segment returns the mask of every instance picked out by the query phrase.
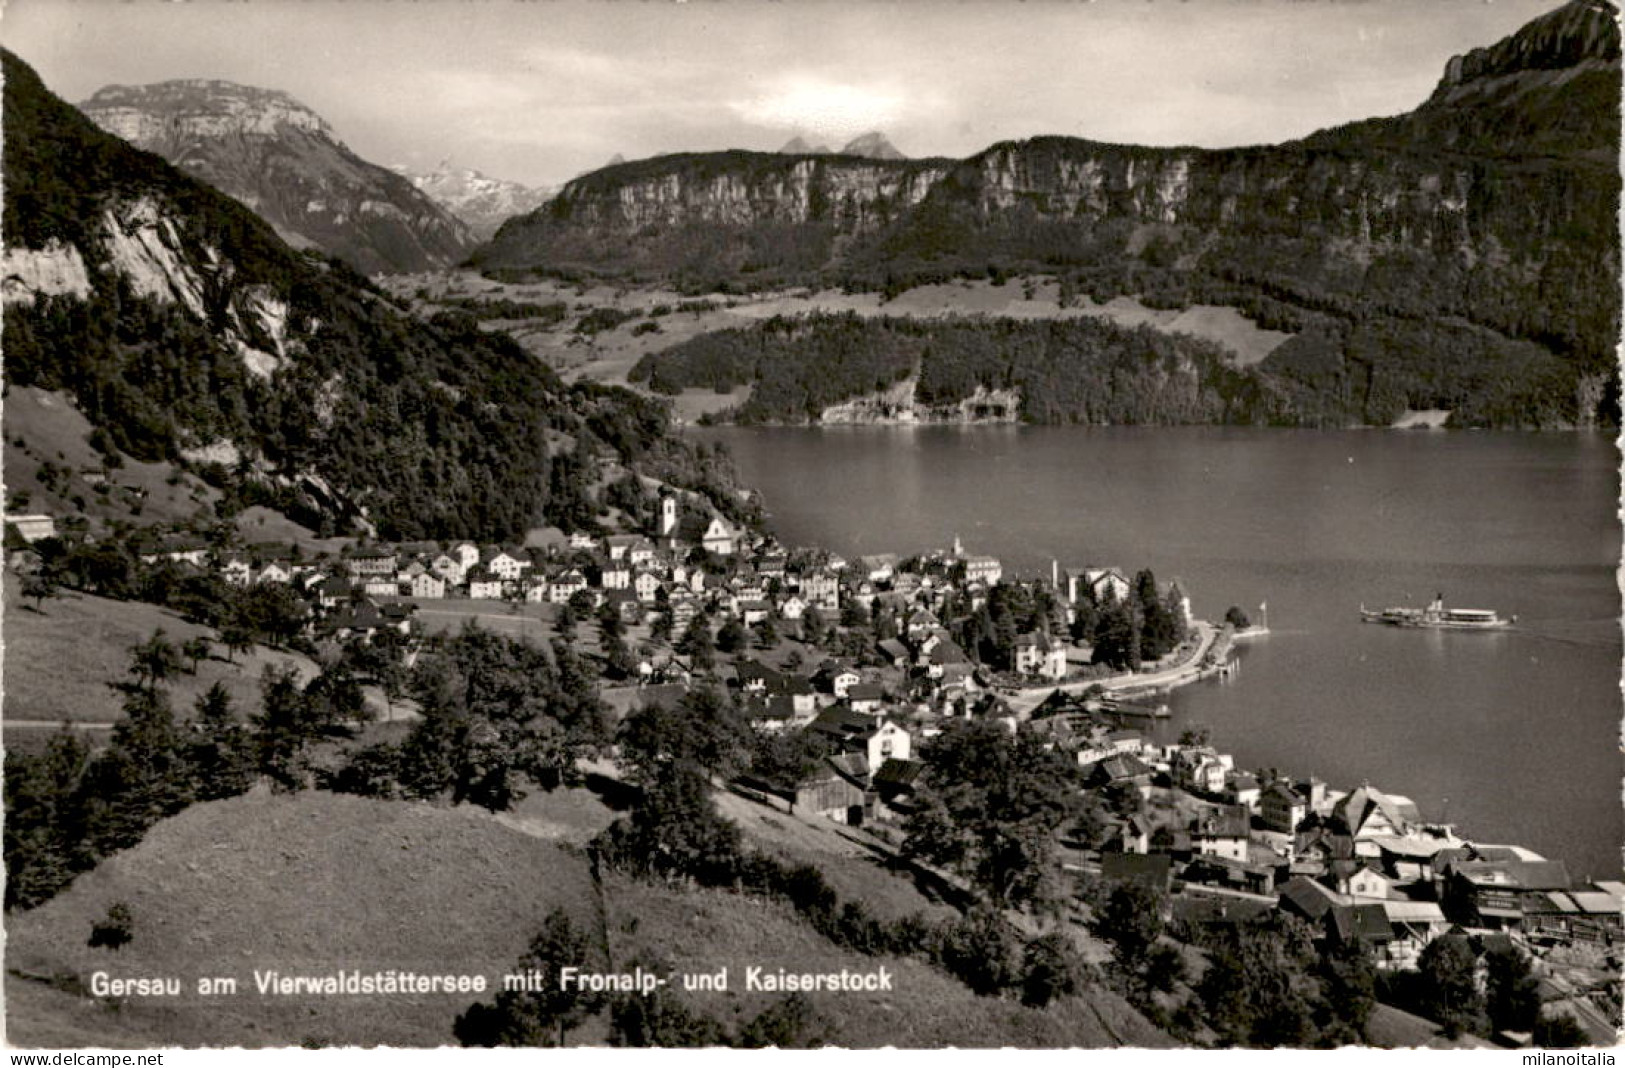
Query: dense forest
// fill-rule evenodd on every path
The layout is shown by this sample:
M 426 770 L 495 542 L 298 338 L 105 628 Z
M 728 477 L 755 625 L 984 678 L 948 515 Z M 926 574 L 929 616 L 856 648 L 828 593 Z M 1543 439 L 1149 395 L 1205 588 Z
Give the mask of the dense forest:
M 83 257 L 92 286 L 88 295 L 44 295 L 5 304 L 6 383 L 66 391 L 113 448 L 140 460 L 182 462 L 193 447 L 230 442 L 239 460 L 200 472 L 219 485 L 257 484 L 257 495 L 324 530 L 337 531 L 362 518 L 388 539 L 515 539 L 544 522 L 570 528 L 591 524 L 598 507 L 587 498 L 610 464 L 659 467 L 659 475 L 712 497 L 720 508 L 745 519 L 726 466 L 667 436 L 664 409 L 625 390 L 566 386 L 507 336 L 480 330 L 476 309 L 445 311 L 427 322 L 415 318 L 347 266 L 290 250 L 246 207 L 103 132 L 48 91 L 29 67 L 6 52 L 4 98 L 7 241 L 13 248 L 71 248 Z M 195 280 L 201 311 L 132 279 L 115 246 L 114 228 L 146 225 L 146 217 L 172 263 L 161 283 L 175 289 Z M 265 375 L 250 371 L 242 347 L 283 355 Z M 283 337 L 273 337 L 256 308 L 285 305 Z
M 1330 319 L 1314 322 L 1254 368 L 1236 368 L 1220 346 L 1193 338 L 1086 318 L 1040 321 L 977 317 L 922 320 L 842 314 L 769 319 L 758 325 L 705 334 L 639 361 L 629 378 L 664 394 L 698 387 L 724 392 L 749 383 L 753 392 L 733 415 L 741 423 L 813 421 L 828 406 L 888 388 L 915 374 L 918 406 L 954 405 L 982 389 L 1020 391 L 1022 418 L 1034 423 L 1143 424 L 1235 423 L 1324 427 L 1390 423 L 1407 408 L 1454 408 L 1454 423 L 1467 426 L 1548 427 L 1577 423 L 1582 399 L 1570 368 L 1533 344 L 1514 342 L 1464 323 L 1386 320 L 1353 328 Z

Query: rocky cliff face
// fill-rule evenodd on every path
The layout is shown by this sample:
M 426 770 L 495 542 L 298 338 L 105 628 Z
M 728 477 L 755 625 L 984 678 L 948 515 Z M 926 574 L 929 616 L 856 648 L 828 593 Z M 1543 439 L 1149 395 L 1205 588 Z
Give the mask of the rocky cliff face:
M 844 231 L 865 231 L 897 217 L 920 202 L 949 168 L 945 162 L 903 166 L 835 157 L 786 159 L 778 154 L 727 153 L 718 167 L 705 157 L 662 157 L 650 166 L 633 164 L 598 172 L 567 184 L 549 208 L 550 218 L 575 225 L 624 227 L 632 230 L 697 222 L 729 226 L 830 223 Z
M 508 224 L 479 258 L 486 266 L 653 276 L 702 284 L 761 285 L 786 280 L 888 290 L 975 273 L 1049 272 L 1099 299 L 1138 293 L 1165 306 L 1230 303 L 1307 338 L 1271 357 L 1284 392 L 1335 396 L 1338 410 L 1386 410 L 1396 399 L 1375 400 L 1373 366 L 1407 362 L 1405 401 L 1448 408 L 1510 379 L 1531 392 L 1487 402 L 1498 412 L 1545 406 L 1533 396 L 1611 377 L 1620 311 L 1619 193 L 1620 37 L 1616 11 L 1602 0 L 1572 0 L 1507 39 L 1451 60 L 1432 96 L 1407 115 L 1349 124 L 1285 144 L 1222 150 L 1111 145 L 1057 136 L 997 144 L 963 161 L 888 162 L 730 153 L 655 159 L 598 172 L 573 182 L 546 211 Z M 1442 331 L 1456 350 L 1480 349 L 1460 324 L 1504 342 L 1533 343 L 1576 378 L 1562 383 L 1524 350 L 1467 368 L 1439 346 Z
M 105 130 L 139 147 L 157 153 L 197 178 L 240 200 L 266 219 L 290 245 L 317 248 L 344 259 L 365 273 L 416 271 L 449 266 L 461 260 L 474 243 L 468 227 L 401 176 L 363 160 L 348 149 L 321 118 L 285 93 L 219 81 L 183 80 L 139 86 L 106 86 L 81 105 L 82 111 Z
M 443 165 L 433 173 L 426 175 L 405 175 L 417 189 L 428 196 L 464 223 L 475 238 L 482 241 L 490 239 L 508 218 L 528 213 L 542 206 L 554 195 L 555 189 L 529 187 L 519 183 L 490 177 L 472 169 Z
M 773 284 L 827 265 L 851 236 L 877 232 L 905 217 L 950 169 L 949 160 L 875 161 L 839 156 L 803 156 L 735 151 L 726 153 L 673 155 L 606 168 L 569 182 L 545 207 L 504 224 L 490 243 L 475 254 L 476 263 L 487 270 L 571 269 L 624 271 L 696 285 L 731 285 L 744 273 L 760 284 Z

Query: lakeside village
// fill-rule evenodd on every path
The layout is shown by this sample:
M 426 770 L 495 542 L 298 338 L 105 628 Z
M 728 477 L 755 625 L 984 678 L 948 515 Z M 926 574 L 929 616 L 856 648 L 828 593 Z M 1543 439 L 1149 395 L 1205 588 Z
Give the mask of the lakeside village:
M 1155 740 L 1156 692 L 1235 669 L 1233 643 L 1268 632 L 1233 607 L 1220 625 L 1194 619 L 1182 589 L 1108 566 L 1053 570 L 1045 579 L 1009 580 L 999 560 L 953 548 L 905 560 L 889 554 L 845 560 L 829 552 L 784 547 L 666 493 L 660 498 L 656 530 L 646 535 L 548 532 L 540 546 L 373 544 L 311 559 L 284 545 L 229 552 L 184 535 L 135 548 L 143 564 L 211 575 L 241 590 L 274 587 L 299 606 L 304 643 L 388 643 L 410 658 L 429 633 L 451 631 L 468 619 L 520 637 L 560 633 L 591 650 L 575 623 L 597 621 L 603 700 L 620 713 L 655 703 L 674 707 L 701 680 L 725 682 L 759 740 L 777 739 L 796 754 L 775 778 L 754 767 L 731 784 L 735 793 L 802 817 L 822 817 L 895 841 L 928 768 L 918 751 L 952 719 L 987 719 L 1041 734 L 1048 746 L 1074 758 L 1097 817 L 1062 839 L 1064 866 L 1098 880 L 1146 884 L 1166 896 L 1176 920 L 1198 928 L 1242 925 L 1276 910 L 1306 919 L 1329 944 L 1358 941 L 1385 970 L 1413 967 L 1433 939 L 1466 932 L 1487 946 L 1510 941 L 1531 956 L 1547 1011 L 1570 1013 L 1596 1042 L 1614 1042 L 1625 882 L 1575 883 L 1564 865 L 1517 845 L 1482 843 L 1423 817 L 1411 799 L 1364 784 L 1347 790 L 1269 770 L 1243 771 L 1199 729 L 1172 743 Z M 11 516 L 12 568 L 28 569 L 24 546 L 57 534 L 49 516 Z

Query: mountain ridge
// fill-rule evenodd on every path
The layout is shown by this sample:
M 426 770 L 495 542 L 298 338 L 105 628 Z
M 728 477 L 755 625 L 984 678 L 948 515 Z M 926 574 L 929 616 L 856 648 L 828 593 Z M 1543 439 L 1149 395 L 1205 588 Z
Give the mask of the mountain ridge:
M 492 177 L 472 168 L 456 167 L 444 162 L 430 174 L 414 174 L 403 169 L 397 170 L 416 188 L 457 217 L 478 240 L 488 240 L 507 218 L 529 212 L 543 205 L 556 193 L 556 189 L 530 187 L 521 183 Z
M 685 444 L 668 436 L 664 408 L 624 390 L 564 383 L 509 338 L 484 332 L 472 316 L 444 313 L 426 321 L 415 318 L 342 261 L 292 250 L 249 208 L 152 154 L 112 136 L 56 96 L 20 58 L 3 49 L 6 384 L 64 391 L 92 424 L 110 466 L 130 457 L 192 468 L 243 506 L 264 503 L 328 534 L 354 529 L 401 541 L 431 537 L 515 541 L 535 526 L 594 527 L 599 512 L 593 481 L 620 468 L 701 492 L 737 519 L 748 518 L 722 462 L 702 463 Z M 573 454 L 557 456 L 560 439 L 576 442 Z
M 662 157 L 584 176 L 566 186 L 546 211 L 511 221 L 472 260 L 495 277 L 516 278 L 531 272 L 659 280 L 697 289 L 817 284 L 897 293 L 912 286 L 974 276 L 1052 275 L 1066 292 L 1105 301 L 1129 294 L 1161 308 L 1204 303 L 1235 306 L 1265 327 L 1297 334 L 1265 363 L 1300 401 L 1273 408 L 1289 421 L 1387 424 L 1397 407 L 1469 407 L 1490 425 L 1579 425 L 1618 419 L 1613 353 L 1619 324 L 1619 27 L 1609 4 L 1573 0 L 1497 43 L 1450 60 L 1434 93 L 1407 114 L 1351 123 L 1278 144 L 1225 149 L 1115 145 L 1056 135 L 1001 142 L 959 161 L 866 162 L 876 177 L 914 168 L 906 194 L 853 203 L 817 167 L 839 161 L 732 153 Z M 1514 385 L 1464 332 L 1491 333 L 1492 349 L 1533 343 L 1548 355 L 1531 362 L 1521 357 Z M 1432 354 L 1442 333 L 1464 339 Z
M 364 273 L 416 271 L 455 265 L 475 243 L 466 225 L 398 174 L 362 159 L 346 146 L 324 119 L 285 92 L 211 79 L 184 79 L 136 86 L 106 85 L 81 104 L 81 111 L 113 135 L 161 156 L 254 209 L 291 243 L 339 256 Z

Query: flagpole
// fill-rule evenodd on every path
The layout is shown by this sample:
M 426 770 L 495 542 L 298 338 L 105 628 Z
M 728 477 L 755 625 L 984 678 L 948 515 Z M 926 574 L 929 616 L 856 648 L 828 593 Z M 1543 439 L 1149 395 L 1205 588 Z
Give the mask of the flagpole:
M 1268 632 L 1267 613 L 1267 601 L 1260 602 L 1261 626 L 1264 631 Z

